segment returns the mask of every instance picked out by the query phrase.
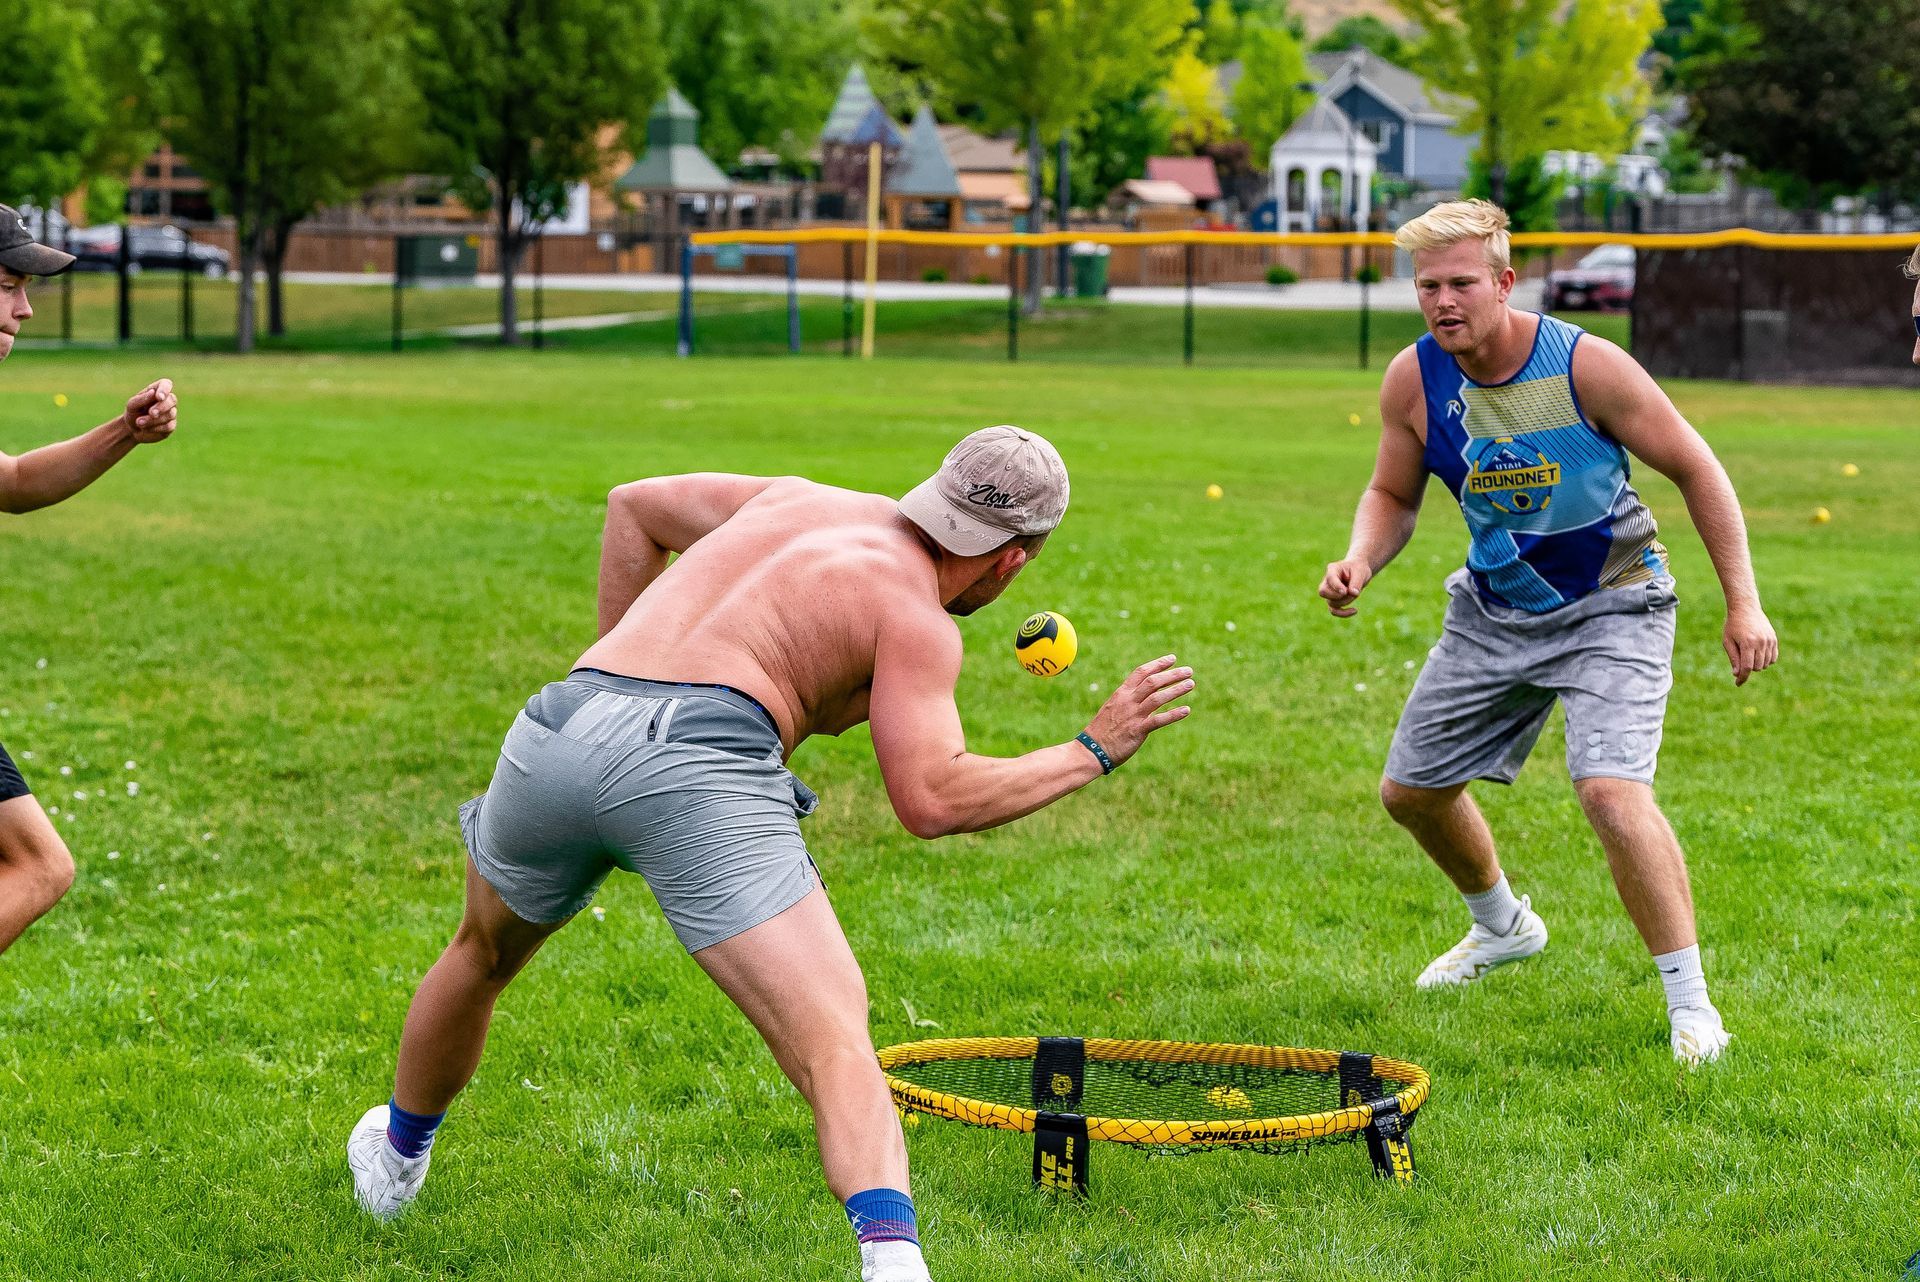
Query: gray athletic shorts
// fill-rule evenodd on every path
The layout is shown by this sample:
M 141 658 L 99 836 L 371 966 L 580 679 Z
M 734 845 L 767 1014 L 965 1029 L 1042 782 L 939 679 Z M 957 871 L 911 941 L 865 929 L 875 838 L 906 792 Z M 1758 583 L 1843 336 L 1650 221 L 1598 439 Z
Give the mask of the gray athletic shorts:
M 689 953 L 721 941 L 781 913 L 809 892 L 818 879 L 797 822 L 817 806 L 817 797 L 782 765 L 782 743 L 770 717 L 754 698 L 728 687 L 654 682 L 582 669 L 536 693 L 509 730 L 488 792 L 460 808 L 461 831 L 474 866 L 518 917 L 541 924 L 562 921 L 585 908 L 611 869 L 620 868 L 642 875 Z
M 1566 707 L 1566 758 L 1572 778 L 1613 777 L 1650 783 L 1654 777 L 1666 703 L 1671 686 L 1677 596 L 1671 578 L 1598 591 L 1549 613 L 1535 614 L 1483 602 L 1464 569 L 1446 581 L 1451 597 L 1441 636 L 1416 681 L 1393 737 L 1385 772 L 1389 779 L 1410 787 L 1441 788 L 1480 778 L 1510 784 L 1528 757 L 1557 699 Z

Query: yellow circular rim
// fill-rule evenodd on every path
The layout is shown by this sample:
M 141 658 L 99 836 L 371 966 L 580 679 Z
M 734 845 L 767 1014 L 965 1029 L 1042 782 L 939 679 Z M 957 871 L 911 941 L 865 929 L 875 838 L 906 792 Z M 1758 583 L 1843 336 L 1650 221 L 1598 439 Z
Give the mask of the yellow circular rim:
M 1338 1109 L 1284 1117 L 1196 1121 L 1086 1117 L 1088 1138 L 1110 1142 L 1151 1145 L 1233 1146 L 1324 1139 L 1363 1131 L 1374 1119 L 1373 1102 Z M 1032 1058 L 1038 1050 L 1038 1037 L 931 1039 L 887 1047 L 878 1052 L 880 1066 L 898 1107 L 975 1125 L 1028 1133 L 1034 1129 L 1037 1110 L 984 1102 L 927 1088 L 893 1075 L 893 1069 L 948 1060 Z M 1087 1060 L 1206 1064 L 1338 1072 L 1341 1055 L 1335 1051 L 1241 1044 L 1199 1043 L 1089 1038 L 1083 1041 Z M 1384 1057 L 1372 1057 L 1372 1075 L 1402 1087 L 1393 1097 L 1400 1115 L 1410 1117 L 1426 1102 L 1430 1091 L 1430 1076 L 1416 1064 Z

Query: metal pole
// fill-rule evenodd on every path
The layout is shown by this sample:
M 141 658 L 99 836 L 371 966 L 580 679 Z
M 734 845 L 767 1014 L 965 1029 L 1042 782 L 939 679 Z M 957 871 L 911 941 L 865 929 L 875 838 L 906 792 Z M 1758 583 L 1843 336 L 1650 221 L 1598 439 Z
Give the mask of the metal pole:
M 1185 246 L 1184 349 L 1184 363 L 1190 366 L 1194 360 L 1194 303 L 1195 245 L 1189 241 Z
M 1365 371 L 1369 366 L 1370 322 L 1371 244 L 1362 247 L 1360 327 L 1359 332 L 1359 368 Z
M 400 353 L 403 345 L 403 301 L 405 250 L 409 238 L 395 235 L 393 245 L 393 285 L 391 309 L 391 346 L 393 352 Z
M 72 271 L 61 274 L 62 289 L 62 303 L 61 336 L 63 344 L 72 342 Z M 71 228 L 69 224 L 63 231 L 62 246 L 64 251 L 71 252 Z
M 683 357 L 690 356 L 694 349 L 694 326 L 692 302 L 692 271 L 694 251 L 689 237 L 683 237 L 681 244 L 681 274 L 682 282 L 678 328 L 677 354 Z
M 851 358 L 853 352 L 853 246 L 851 241 L 843 241 L 843 357 Z
M 1064 129 L 1057 145 L 1056 159 L 1057 177 L 1056 189 L 1057 221 L 1060 231 L 1070 231 L 1070 199 L 1069 144 Z M 1057 297 L 1064 300 L 1069 297 L 1069 244 L 1063 243 L 1056 248 Z
M 1020 302 L 1019 272 L 1021 249 L 1016 246 L 1009 246 L 1008 277 L 1008 358 L 1010 362 L 1018 360 L 1018 333 Z
M 118 341 L 122 344 L 129 342 L 132 336 L 132 325 L 130 269 L 131 262 L 130 241 L 130 229 L 124 221 L 120 225 L 120 236 L 117 260 L 118 288 L 117 313 L 117 325 Z
M 544 248 L 545 230 L 543 226 L 535 241 L 534 324 L 533 345 L 536 350 L 544 349 Z
M 191 235 L 183 230 L 185 241 L 183 248 L 184 256 L 181 271 L 181 337 L 185 343 L 191 344 L 194 339 L 193 325 L 192 286 L 194 272 L 192 268 L 191 245 Z
M 800 322 L 797 301 L 797 245 L 788 245 L 786 249 L 788 288 L 788 345 L 790 353 L 798 353 L 801 349 Z
M 1734 379 L 1744 381 L 1746 377 L 1745 358 L 1745 316 L 1744 269 L 1745 249 L 1744 245 L 1735 245 L 1735 261 L 1734 355 L 1735 367 Z

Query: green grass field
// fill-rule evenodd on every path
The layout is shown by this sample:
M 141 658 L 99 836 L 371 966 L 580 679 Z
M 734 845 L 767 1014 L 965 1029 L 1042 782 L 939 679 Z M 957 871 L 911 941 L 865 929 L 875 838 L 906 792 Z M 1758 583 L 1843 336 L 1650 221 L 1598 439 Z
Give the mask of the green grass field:
M 1426 1065 L 1436 1086 L 1414 1136 L 1422 1180 L 1408 1191 L 1373 1180 L 1359 1148 L 1163 1159 L 1102 1147 L 1084 1205 L 1034 1193 L 1025 1138 L 926 1120 L 908 1132 L 928 1260 L 939 1279 L 1890 1278 L 1919 1243 L 1916 776 L 1920 673 L 1913 628 L 1920 413 L 1911 394 L 1680 384 L 1675 397 L 1718 447 L 1745 499 L 1761 585 L 1782 640 L 1782 664 L 1736 691 L 1718 645 L 1718 589 L 1673 488 L 1644 474 L 1684 596 L 1660 791 L 1691 857 L 1713 991 L 1738 1039 L 1721 1065 L 1689 1074 L 1670 1061 L 1660 989 L 1567 786 L 1555 724 L 1516 787 L 1482 794 L 1510 870 L 1554 931 L 1545 955 L 1456 994 L 1417 994 L 1412 977 L 1467 924 L 1457 898 L 1375 803 L 1379 763 L 1466 541 L 1444 495 L 1353 621 L 1330 620 L 1312 590 L 1344 534 L 1373 452 L 1372 382 L 1356 371 L 771 359 L 635 361 L 607 352 L 232 357 L 20 351 L 0 372 L 0 448 L 14 452 L 96 423 L 150 376 L 177 379 L 185 426 L 66 506 L 3 523 L 10 577 L 0 615 L 0 730 L 80 859 L 77 887 L 0 962 L 0 1277 L 29 1279 L 850 1278 L 851 1234 L 819 1178 L 807 1112 L 748 1027 L 678 947 L 640 880 L 618 875 L 507 994 L 480 1077 L 451 1113 L 419 1204 L 384 1229 L 353 1208 L 342 1141 L 363 1107 L 384 1099 L 408 995 L 457 922 L 462 861 L 453 810 L 483 787 L 513 712 L 590 642 L 600 509 L 608 486 L 637 475 L 705 468 L 787 473 L 899 493 L 967 429 L 1011 419 L 1051 435 L 1075 472 L 1068 523 L 1000 605 L 969 620 L 960 700 L 975 749 L 1007 755 L 1070 737 L 1135 662 L 1174 650 L 1200 670 L 1196 712 L 1113 778 L 1009 829 L 926 845 L 894 822 L 863 732 L 803 746 L 793 765 L 826 799 L 806 831 L 870 983 L 874 1037 L 1054 1033 L 1265 1042 L 1379 1051 Z M 1061 609 L 1079 626 L 1081 662 L 1046 684 L 1015 667 L 1011 635 L 1030 609 Z

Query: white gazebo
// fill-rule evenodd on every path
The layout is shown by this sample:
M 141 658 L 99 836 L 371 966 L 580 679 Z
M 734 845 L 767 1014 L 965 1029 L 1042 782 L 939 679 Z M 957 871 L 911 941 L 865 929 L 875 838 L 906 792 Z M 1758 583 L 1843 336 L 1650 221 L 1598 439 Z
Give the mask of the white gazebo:
M 1322 218 L 1332 218 L 1339 227 L 1366 228 L 1370 212 L 1370 189 L 1377 162 L 1376 145 L 1332 102 L 1323 97 L 1274 144 L 1270 157 L 1277 211 L 1277 231 L 1319 231 Z

